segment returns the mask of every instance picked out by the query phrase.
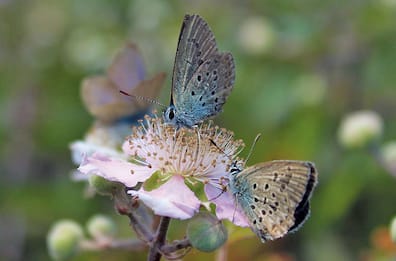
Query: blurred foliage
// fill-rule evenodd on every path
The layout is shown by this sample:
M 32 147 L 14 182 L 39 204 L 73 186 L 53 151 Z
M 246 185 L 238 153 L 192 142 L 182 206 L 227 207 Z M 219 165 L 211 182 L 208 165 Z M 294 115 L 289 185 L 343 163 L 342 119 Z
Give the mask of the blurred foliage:
M 171 74 L 180 25 L 185 13 L 198 13 L 206 19 L 214 32 L 220 49 L 230 51 L 235 56 L 237 76 L 234 89 L 221 115 L 215 120 L 218 124 L 233 131 L 249 145 L 257 133 L 262 133 L 262 140 L 257 144 L 249 164 L 274 159 L 300 159 L 314 161 L 319 171 L 319 184 L 313 196 L 311 217 L 300 231 L 283 239 L 263 245 L 253 234 L 247 239 L 230 239 L 226 246 L 229 260 L 389 260 L 396 255 L 394 248 L 380 246 L 389 235 L 376 233 L 379 227 L 387 225 L 395 214 L 396 180 L 386 172 L 364 151 L 344 151 L 336 140 L 338 125 L 344 114 L 357 109 L 369 109 L 377 111 L 385 120 L 385 140 L 395 139 L 396 127 L 396 51 L 396 0 L 360 1 L 286 1 L 282 0 L 218 1 L 142 1 L 97 1 L 0 0 L 0 138 L 1 142 L 0 189 L 0 260 L 49 260 L 44 241 L 51 224 L 60 219 L 71 218 L 83 224 L 95 213 L 104 213 L 116 217 L 124 238 L 131 235 L 127 220 L 116 216 L 109 199 L 104 197 L 84 198 L 84 184 L 71 182 L 69 173 L 75 168 L 70 159 L 69 143 L 82 137 L 92 122 L 79 97 L 81 80 L 86 76 L 104 73 L 114 54 L 128 41 L 136 42 L 144 56 L 149 76 L 161 71 L 168 72 L 167 81 L 160 100 L 164 103 L 169 102 Z M 130 260 L 132 253 L 109 251 L 104 253 L 82 253 L 75 260 Z M 200 260 L 214 257 L 217 253 L 202 253 L 192 249 L 185 260 Z M 173 222 L 171 236 L 180 239 L 185 231 L 185 222 Z M 143 252 L 132 257 L 146 259 Z

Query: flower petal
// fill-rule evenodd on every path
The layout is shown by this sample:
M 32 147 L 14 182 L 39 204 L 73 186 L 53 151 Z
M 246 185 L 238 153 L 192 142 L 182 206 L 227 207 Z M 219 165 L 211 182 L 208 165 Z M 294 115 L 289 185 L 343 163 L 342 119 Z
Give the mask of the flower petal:
M 86 174 L 93 174 L 101 176 L 106 179 L 112 181 L 120 182 L 124 184 L 129 187 L 136 186 L 137 182 L 142 182 L 149 178 L 156 170 L 155 168 L 150 169 L 146 166 L 142 166 L 134 164 L 124 160 L 116 158 L 112 158 L 98 153 L 96 153 L 91 156 L 84 159 L 78 170 Z
M 81 164 L 82 161 L 85 156 L 93 154 L 95 152 L 100 152 L 100 154 L 112 156 L 122 158 L 126 157 L 124 156 L 126 155 L 122 154 L 116 150 L 105 146 L 101 146 L 90 142 L 79 140 L 70 144 L 70 148 L 72 153 L 72 159 L 73 163 L 77 165 Z
M 139 200 L 143 201 L 146 205 L 152 209 L 156 215 L 171 217 L 171 218 L 186 219 L 190 218 L 198 211 L 200 206 L 200 202 L 193 192 L 184 184 L 184 179 L 180 176 L 174 175 L 171 179 L 157 189 L 150 191 L 146 191 L 142 189 L 138 191 L 131 190 L 127 192 L 133 196 L 138 196 Z
M 235 202 L 234 197 L 229 191 L 223 191 L 218 188 L 214 187 L 213 185 L 207 184 L 204 189 L 207 197 L 211 202 L 215 203 L 216 207 L 216 216 L 220 219 L 228 219 L 236 225 L 243 227 L 248 227 L 249 225 L 248 220 L 243 211 Z

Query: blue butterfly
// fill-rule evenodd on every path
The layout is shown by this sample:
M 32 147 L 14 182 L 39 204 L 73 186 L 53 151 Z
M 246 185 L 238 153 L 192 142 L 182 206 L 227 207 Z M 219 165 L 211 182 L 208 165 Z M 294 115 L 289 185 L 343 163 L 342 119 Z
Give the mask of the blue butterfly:
M 216 43 L 214 36 L 207 23 L 198 15 L 185 15 L 180 34 L 176 54 L 173 71 L 171 98 L 170 105 L 164 113 L 165 122 L 173 125 L 178 128 L 183 127 L 191 128 L 206 119 L 216 115 L 222 111 L 222 107 L 231 91 L 234 83 L 235 77 L 234 60 L 230 53 L 219 52 Z

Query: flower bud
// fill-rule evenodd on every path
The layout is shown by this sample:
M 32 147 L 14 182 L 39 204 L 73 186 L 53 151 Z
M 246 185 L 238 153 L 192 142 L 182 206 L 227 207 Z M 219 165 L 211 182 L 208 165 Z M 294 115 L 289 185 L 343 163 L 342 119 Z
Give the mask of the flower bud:
M 396 215 L 392 220 L 390 226 L 390 235 L 393 242 L 396 243 Z
M 105 238 L 112 238 L 116 233 L 116 226 L 112 219 L 104 215 L 102 215 L 98 214 L 90 218 L 88 222 L 87 223 L 87 228 L 88 232 L 92 237 L 96 239 Z
M 105 195 L 114 195 L 115 192 L 123 188 L 123 186 L 121 183 L 115 182 L 110 181 L 100 176 L 95 175 L 91 175 L 89 179 L 89 183 L 95 190 L 98 194 Z
M 69 220 L 61 220 L 54 224 L 47 236 L 47 245 L 49 253 L 52 259 L 57 260 L 68 260 L 76 254 L 79 249 L 79 244 L 83 237 L 83 231 L 80 225 L 73 221 Z
M 383 121 L 381 117 L 376 113 L 372 111 L 357 111 L 346 116 L 342 121 L 339 128 L 338 134 L 340 143 L 348 148 L 356 148 L 363 147 L 376 140 L 380 138 L 382 134 L 383 128 Z
M 213 251 L 217 249 L 225 243 L 227 239 L 227 231 L 225 227 L 221 221 L 211 214 L 207 213 L 201 213 L 194 217 L 189 223 L 187 229 L 187 236 L 190 241 L 192 246 L 197 249 L 204 252 L 209 252 Z
M 238 37 L 239 43 L 244 51 L 250 54 L 255 55 L 262 54 L 268 52 L 274 44 L 275 40 L 275 33 L 272 25 L 268 21 L 261 17 L 253 17 L 248 19 L 242 24 L 240 28 Z
M 393 142 L 389 142 L 382 146 L 381 153 L 385 167 L 394 175 L 396 175 L 396 141 L 391 141 Z

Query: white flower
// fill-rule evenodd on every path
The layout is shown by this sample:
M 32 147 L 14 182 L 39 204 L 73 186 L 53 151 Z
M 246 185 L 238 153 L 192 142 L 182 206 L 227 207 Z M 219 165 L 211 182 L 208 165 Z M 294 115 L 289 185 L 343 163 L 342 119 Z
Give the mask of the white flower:
M 366 110 L 354 112 L 345 117 L 342 121 L 339 128 L 338 135 L 340 143 L 346 147 L 351 148 L 360 147 L 364 146 L 377 139 L 382 135 L 383 129 L 383 121 L 381 117 L 375 112 Z

